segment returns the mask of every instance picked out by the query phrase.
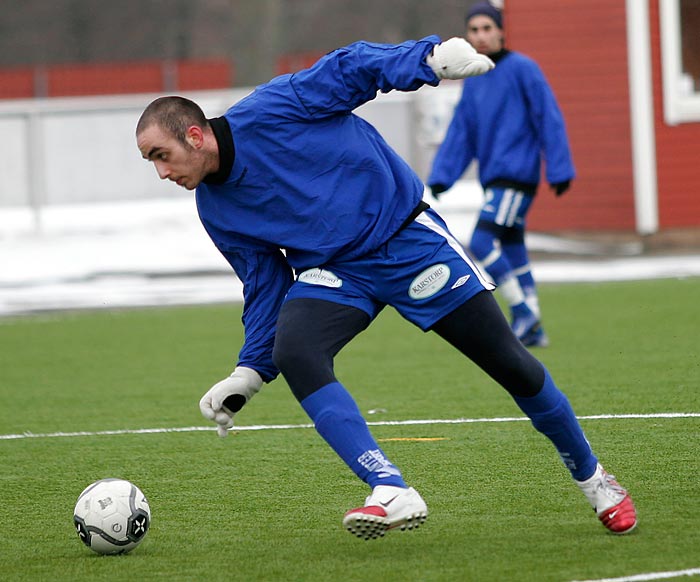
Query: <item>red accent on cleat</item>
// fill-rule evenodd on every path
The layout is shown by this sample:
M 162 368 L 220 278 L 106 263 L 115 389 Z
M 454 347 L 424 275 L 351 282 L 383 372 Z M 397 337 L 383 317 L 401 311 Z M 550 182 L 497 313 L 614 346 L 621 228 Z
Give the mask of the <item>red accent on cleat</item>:
M 381 517 L 387 517 L 387 513 L 382 507 L 376 506 L 365 506 L 350 510 L 346 512 L 345 516 L 348 516 L 352 514 L 357 514 L 358 516 L 365 515 L 369 515 Z
M 425 522 L 428 513 L 426 504 L 415 489 L 380 485 L 374 488 L 371 495 L 365 501 L 366 505 L 346 512 L 343 521 L 343 525 L 350 533 L 366 540 L 373 539 L 384 536 L 387 531 L 394 529 L 405 531 L 417 528 Z
M 636 510 L 631 498 L 628 494 L 620 503 L 601 513 L 599 517 L 604 526 L 614 534 L 624 534 L 633 530 L 637 524 Z
M 625 534 L 633 530 L 637 524 L 636 510 L 632 501 L 626 490 L 616 481 L 614 476 L 606 472 L 599 463 L 594 473 L 590 478 L 584 481 L 576 481 L 579 486 L 593 508 L 602 524 L 613 534 Z

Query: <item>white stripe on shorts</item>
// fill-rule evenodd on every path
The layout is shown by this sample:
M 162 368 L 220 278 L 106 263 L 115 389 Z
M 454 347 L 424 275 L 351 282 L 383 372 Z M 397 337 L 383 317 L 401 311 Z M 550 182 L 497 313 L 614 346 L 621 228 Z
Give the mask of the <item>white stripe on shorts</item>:
M 508 227 L 512 227 L 514 224 L 519 210 L 523 200 L 523 193 L 512 189 L 505 189 L 504 193 L 495 218 L 496 225 L 497 224 Z
M 491 290 L 495 288 L 492 282 L 484 278 L 479 269 L 468 256 L 459 242 L 442 226 L 433 220 L 429 215 L 423 212 L 414 220 L 443 237 L 447 241 L 449 245 L 469 266 L 475 274 L 480 282 L 486 289 Z
M 514 191 L 511 189 L 505 189 L 495 217 L 495 223 L 500 225 L 504 225 L 506 221 L 506 216 L 510 207 L 513 196 Z

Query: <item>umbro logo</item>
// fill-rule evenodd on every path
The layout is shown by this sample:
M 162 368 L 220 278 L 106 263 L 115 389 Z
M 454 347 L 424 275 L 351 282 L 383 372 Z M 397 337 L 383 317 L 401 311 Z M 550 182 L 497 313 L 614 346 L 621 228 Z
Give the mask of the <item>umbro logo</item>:
M 469 274 L 462 277 L 461 277 L 452 285 L 451 289 L 455 289 L 465 284 L 469 279 L 471 275 L 470 276 Z

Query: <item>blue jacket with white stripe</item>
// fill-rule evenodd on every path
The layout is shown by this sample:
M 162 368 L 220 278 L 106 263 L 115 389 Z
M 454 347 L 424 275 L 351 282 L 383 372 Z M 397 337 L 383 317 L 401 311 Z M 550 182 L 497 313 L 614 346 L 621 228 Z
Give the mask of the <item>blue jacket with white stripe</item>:
M 422 199 L 424 184 L 406 162 L 397 155 L 372 126 L 351 111 L 376 97 L 378 91 L 415 90 L 424 84 L 437 85 L 439 80 L 424 59 L 441 39 L 433 36 L 392 46 L 358 42 L 328 54 L 309 69 L 273 79 L 230 108 L 221 119 L 212 120 L 220 150 L 231 139 L 230 171 L 202 182 L 196 192 L 198 211 L 205 229 L 243 283 L 245 340 L 237 364 L 256 369 L 267 382 L 279 374 L 271 359 L 275 325 L 282 301 L 293 281 L 293 269 L 300 270 L 336 261 L 349 261 L 379 247 L 395 233 Z

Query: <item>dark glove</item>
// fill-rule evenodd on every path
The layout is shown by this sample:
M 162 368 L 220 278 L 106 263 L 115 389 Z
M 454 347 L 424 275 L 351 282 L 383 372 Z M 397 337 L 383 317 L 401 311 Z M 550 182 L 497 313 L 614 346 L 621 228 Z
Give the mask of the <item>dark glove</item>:
M 565 180 L 567 181 L 551 184 L 550 185 L 551 189 L 555 194 L 558 197 L 564 194 L 570 187 L 571 181 L 569 180 Z
M 441 184 L 432 184 L 434 185 L 429 185 L 429 187 L 431 191 L 432 196 L 437 200 L 440 198 L 438 197 L 448 189 L 445 185 Z

